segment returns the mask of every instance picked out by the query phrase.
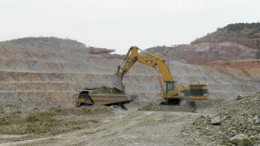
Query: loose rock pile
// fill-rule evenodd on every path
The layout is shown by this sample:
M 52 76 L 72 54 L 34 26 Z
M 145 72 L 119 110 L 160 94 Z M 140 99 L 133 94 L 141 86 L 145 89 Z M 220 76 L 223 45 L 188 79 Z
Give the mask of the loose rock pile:
M 198 118 L 194 121 L 192 126 L 188 128 L 186 126 L 186 130 L 190 131 L 190 135 L 194 132 L 206 138 L 211 141 L 214 141 L 223 145 L 260 145 L 260 92 L 254 95 L 244 97 L 240 97 L 231 101 L 227 102 L 223 102 L 217 105 L 209 110 L 215 113 L 214 116 L 202 116 Z

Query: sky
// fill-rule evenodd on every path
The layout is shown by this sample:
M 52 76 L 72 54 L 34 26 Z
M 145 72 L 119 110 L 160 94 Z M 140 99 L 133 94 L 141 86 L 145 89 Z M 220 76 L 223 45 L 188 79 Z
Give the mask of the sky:
M 26 37 L 40 37 L 38 36 L 48 37 L 53 36 L 61 38 L 69 38 L 83 43 L 87 46 L 102 47 L 102 48 L 115 49 L 116 53 L 123 54 L 132 46 L 137 46 L 142 49 L 162 45 L 171 46 L 177 44 L 186 44 L 215 30 L 228 24 L 235 23 L 243 23 L 260 22 L 260 0 L 0 0 L 0 41 Z

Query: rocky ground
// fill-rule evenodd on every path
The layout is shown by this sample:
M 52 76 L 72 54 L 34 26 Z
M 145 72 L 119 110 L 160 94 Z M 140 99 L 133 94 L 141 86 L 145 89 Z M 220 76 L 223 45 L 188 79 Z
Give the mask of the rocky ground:
M 214 145 L 220 145 L 218 144 L 227 145 L 238 145 L 243 142 L 252 144 L 256 145 L 260 145 L 260 106 L 259 108 L 260 102 L 260 93 L 244 97 L 239 96 L 235 99 L 228 102 L 224 101 L 217 104 L 213 107 L 202 111 L 208 114 L 211 113 L 210 115 L 203 115 L 195 119 L 195 120 L 192 124 L 187 126 L 184 131 L 187 130 L 185 134 L 190 134 L 204 140 L 208 141 Z
M 31 131 L 26 131 L 26 133 L 16 135 L 4 132 L 1 135 L 1 144 L 4 145 L 69 145 L 138 145 L 188 145 L 191 139 L 183 138 L 181 134 L 182 129 L 186 124 L 191 124 L 193 119 L 200 116 L 200 113 L 187 113 L 171 112 L 159 111 L 155 112 L 151 111 L 136 111 L 138 110 L 124 111 L 115 109 L 104 113 L 95 113 L 95 116 L 89 112 L 85 112 L 85 114 L 72 115 L 70 114 L 62 118 L 63 120 L 62 125 L 68 121 L 74 119 L 73 125 L 69 124 L 65 126 L 60 126 L 58 129 L 62 128 L 64 131 L 51 130 L 39 131 L 41 130 Z M 26 121 L 31 123 L 42 122 L 32 119 L 34 120 Z M 78 119 L 86 119 L 84 120 L 77 123 Z M 56 116 L 58 117 L 65 116 L 64 114 Z M 43 127 L 50 122 L 46 121 Z M 55 125 L 53 128 L 56 129 Z
M 175 111 L 175 108 L 168 108 L 157 106 L 155 111 L 137 108 L 137 106 L 130 106 L 129 111 L 99 106 L 92 108 L 67 109 L 61 108 L 56 108 L 45 110 L 34 109 L 36 111 L 26 112 L 17 110 L 15 107 L 6 106 L 2 106 L 1 110 L 2 114 L 0 120 L 1 124 L 0 129 L 0 145 L 92 145 L 148 145 L 213 145 L 237 145 L 244 142 L 250 145 L 260 145 L 260 127 L 259 123 L 260 119 L 259 107 L 260 103 L 260 93 L 249 96 L 242 97 L 229 101 L 223 101 L 217 103 L 211 107 L 205 107 L 199 106 L 196 112 Z

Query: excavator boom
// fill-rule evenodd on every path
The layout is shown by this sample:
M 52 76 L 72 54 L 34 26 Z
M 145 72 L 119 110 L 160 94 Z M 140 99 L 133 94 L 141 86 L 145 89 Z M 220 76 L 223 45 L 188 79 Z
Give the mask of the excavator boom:
M 123 77 L 130 69 L 136 61 L 140 62 L 141 63 L 157 69 L 161 75 L 164 81 L 173 81 L 173 78 L 170 72 L 169 68 L 164 59 L 161 58 L 157 56 L 139 49 L 138 47 L 131 47 L 128 51 L 128 52 L 119 66 L 118 69 L 117 73 L 120 78 L 124 78 Z M 142 55 L 137 51 L 141 51 L 144 55 Z M 125 60 L 125 63 L 123 67 L 122 68 L 122 64 Z

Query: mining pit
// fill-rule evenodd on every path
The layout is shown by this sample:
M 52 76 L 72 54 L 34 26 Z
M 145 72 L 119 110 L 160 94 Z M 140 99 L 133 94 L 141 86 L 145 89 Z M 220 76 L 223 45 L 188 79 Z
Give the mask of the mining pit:
M 74 95 L 83 89 L 107 86 L 112 86 L 113 77 L 121 60 L 120 57 L 103 56 L 98 54 L 89 54 L 89 49 L 75 42 L 69 42 L 75 44 L 70 46 L 81 46 L 72 52 L 72 47 L 61 50 L 50 43 L 44 48 L 40 46 L 7 42 L 2 42 L 0 46 L 0 58 L 1 62 L 0 69 L 0 145 L 36 145 L 40 146 L 51 145 L 138 145 L 142 146 L 163 145 L 236 145 L 240 142 L 246 142 L 253 145 L 260 145 L 259 127 L 260 109 L 260 94 L 256 92 L 260 90 L 259 68 L 252 66 L 254 76 L 238 76 L 235 69 L 228 69 L 222 72 L 220 67 L 216 68 L 209 65 L 193 65 L 171 60 L 169 62 L 170 70 L 178 84 L 187 85 L 195 82 L 206 83 L 209 88 L 209 101 L 197 101 L 198 108 L 195 112 L 185 111 L 178 111 L 173 108 L 155 106 L 151 108 L 151 104 L 161 100 L 160 87 L 157 79 L 158 75 L 156 71 L 139 63 L 135 64 L 123 80 L 126 93 L 135 97 L 134 101 L 127 105 L 128 111 L 103 106 L 85 107 L 76 108 Z

